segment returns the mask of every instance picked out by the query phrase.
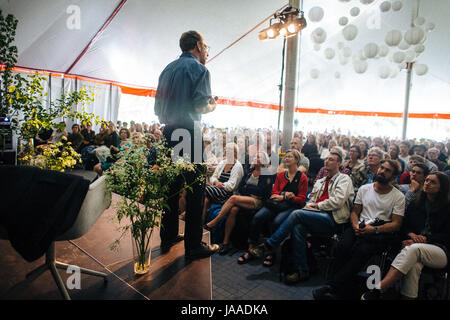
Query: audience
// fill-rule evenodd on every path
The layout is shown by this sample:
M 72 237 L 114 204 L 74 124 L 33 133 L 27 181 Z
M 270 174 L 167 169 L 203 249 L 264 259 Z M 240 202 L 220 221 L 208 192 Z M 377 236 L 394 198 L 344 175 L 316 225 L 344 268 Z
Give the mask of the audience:
M 433 172 L 425 178 L 423 189 L 417 200 L 413 202 L 407 207 L 404 224 L 402 228 L 403 239 L 400 252 L 395 258 L 387 274 L 381 281 L 374 290 L 365 293 L 361 299 L 366 300 L 378 300 L 397 282 L 402 279 L 400 293 L 403 299 L 417 299 L 419 289 L 419 280 L 423 267 L 438 269 L 444 268 L 449 261 L 450 233 L 449 177 L 441 172 Z
M 225 159 L 218 164 L 210 180 L 211 185 L 205 187 L 205 197 L 202 215 L 202 223 L 206 223 L 206 218 L 207 212 L 211 204 L 224 204 L 233 194 L 237 189 L 244 174 L 242 164 L 237 160 L 238 154 L 238 148 L 236 143 L 227 143 L 225 150 Z
M 219 128 L 204 126 L 202 132 L 204 136 L 204 160 L 208 167 L 208 184 L 205 190 L 205 199 L 202 217 L 205 229 L 215 232 L 218 225 L 224 218 L 224 237 L 218 253 L 225 254 L 232 250 L 231 236 L 237 222 L 237 213 L 254 214 L 248 235 L 248 248 L 236 262 L 242 264 L 258 257 L 264 259 L 263 266 L 274 265 L 277 249 L 289 236 L 292 242 L 289 257 L 292 267 L 284 278 L 288 284 L 307 280 L 310 276 L 308 260 L 308 237 L 317 233 L 333 236 L 341 225 L 350 224 L 351 228 L 345 229 L 338 242 L 332 276 L 325 286 L 312 292 L 315 299 L 338 299 L 346 296 L 351 278 L 361 270 L 370 257 L 383 251 L 390 245 L 399 252 L 387 274 L 376 289 L 365 293 L 362 298 L 366 300 L 383 298 L 386 291 L 401 279 L 401 295 L 406 298 L 418 298 L 418 281 L 423 267 L 440 268 L 447 266 L 448 257 L 447 248 L 450 244 L 449 189 L 450 166 L 449 161 L 450 141 L 440 142 L 428 140 L 400 140 L 378 137 L 357 137 L 336 132 L 317 133 L 294 131 L 289 150 L 282 152 L 283 132 L 269 129 Z M 145 142 L 151 136 L 152 146 L 161 142 L 163 128 L 157 122 L 150 125 L 133 121 L 127 122 L 117 121 L 117 126 L 112 122 L 101 124 L 100 132 L 96 135 L 90 122 L 83 125 L 74 124 L 67 140 L 72 143 L 73 148 L 82 155 L 82 167 L 102 175 L 121 156 L 121 151 L 135 143 Z M 41 129 L 34 139 L 35 145 L 57 142 L 65 133 L 61 130 L 55 132 L 51 129 Z M 221 205 L 218 215 L 210 221 L 205 221 L 210 204 Z M 278 137 L 280 163 L 271 163 L 271 154 L 277 151 L 272 137 Z M 313 186 L 307 199 L 308 179 Z M 276 168 L 277 173 L 266 173 L 269 168 Z M 303 145 L 304 136 L 308 137 Z
M 259 238 L 265 224 L 269 223 L 272 234 L 289 215 L 291 212 L 304 206 L 306 202 L 306 196 L 308 188 L 308 178 L 299 170 L 298 165 L 302 154 L 297 150 L 288 150 L 283 160 L 288 170 L 277 173 L 274 185 L 272 189 L 270 198 L 271 202 L 266 202 L 262 208 L 255 213 L 251 223 L 249 237 L 249 250 L 238 259 L 238 263 L 243 264 L 256 257 L 251 253 L 251 249 L 255 247 L 259 244 Z M 264 265 L 271 266 L 275 258 L 272 254 L 265 257 Z
M 325 166 L 329 175 L 316 182 L 310 195 L 310 199 L 307 205 L 302 209 L 293 211 L 270 238 L 261 245 L 250 251 L 253 256 L 274 256 L 276 248 L 292 233 L 292 253 L 291 251 L 292 268 L 286 276 L 286 283 L 290 284 L 309 279 L 310 275 L 307 258 L 307 235 L 316 233 L 332 235 L 336 232 L 339 226 L 348 222 L 350 214 L 350 209 L 354 194 L 352 182 L 349 176 L 338 172 L 342 162 L 341 154 L 332 151 L 327 157 L 325 161 Z
M 325 286 L 313 291 L 313 295 L 316 300 L 333 300 L 345 297 L 348 293 L 349 286 L 352 282 L 352 278 L 362 269 L 369 258 L 375 254 L 379 254 L 395 241 L 395 237 L 392 233 L 400 229 L 405 211 L 405 196 L 392 185 L 400 170 L 398 163 L 392 160 L 383 160 L 377 172 L 374 183 L 367 184 L 359 188 L 350 216 L 351 228 L 344 231 L 343 238 L 339 243 L 332 279 Z
M 226 254 L 232 248 L 230 240 L 231 233 L 235 225 L 237 213 L 242 209 L 247 210 L 259 210 L 265 201 L 270 197 L 273 181 L 272 175 L 263 175 L 261 172 L 264 167 L 268 167 L 269 159 L 266 153 L 262 151 L 256 153 L 250 169 L 241 182 L 238 189 L 240 195 L 232 195 L 223 205 L 218 215 L 212 220 L 205 225 L 205 229 L 209 230 L 213 230 L 222 219 L 227 217 L 225 224 L 225 231 L 223 243 L 219 250 L 219 254 Z

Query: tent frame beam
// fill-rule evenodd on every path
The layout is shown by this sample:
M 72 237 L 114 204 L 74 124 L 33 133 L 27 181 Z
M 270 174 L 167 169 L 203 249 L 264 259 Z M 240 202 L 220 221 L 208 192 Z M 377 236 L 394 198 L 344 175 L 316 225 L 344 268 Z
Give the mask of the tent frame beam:
M 102 26 L 97 32 L 84 49 L 79 55 L 69 68 L 65 71 L 65 74 L 71 73 L 70 72 L 86 53 L 92 45 L 101 35 L 107 27 L 115 17 L 125 4 L 128 0 L 122 0 L 110 16 Z

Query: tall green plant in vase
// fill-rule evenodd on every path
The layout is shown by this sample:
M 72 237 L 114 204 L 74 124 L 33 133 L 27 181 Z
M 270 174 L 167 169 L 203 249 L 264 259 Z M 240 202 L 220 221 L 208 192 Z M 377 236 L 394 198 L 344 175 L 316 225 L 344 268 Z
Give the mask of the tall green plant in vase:
M 182 190 L 191 188 L 183 179 L 184 174 L 189 171 L 198 171 L 198 177 L 196 182 L 201 181 L 205 178 L 204 174 L 193 164 L 181 159 L 176 162 L 171 161 L 170 151 L 161 144 L 155 144 L 151 141 L 133 143 L 131 147 L 120 153 L 118 161 L 105 173 L 108 189 L 120 196 L 115 217 L 119 224 L 126 220 L 126 224 L 121 227 L 121 236 L 111 245 L 111 249 L 117 249 L 121 240 L 127 233 L 131 233 L 134 255 L 134 273 L 143 274 L 149 271 L 151 259 L 151 240 L 153 231 L 161 226 L 161 218 L 168 208 L 168 200 L 172 197 L 178 197 Z M 169 194 L 169 186 L 176 181 L 180 181 L 180 190 L 173 194 Z

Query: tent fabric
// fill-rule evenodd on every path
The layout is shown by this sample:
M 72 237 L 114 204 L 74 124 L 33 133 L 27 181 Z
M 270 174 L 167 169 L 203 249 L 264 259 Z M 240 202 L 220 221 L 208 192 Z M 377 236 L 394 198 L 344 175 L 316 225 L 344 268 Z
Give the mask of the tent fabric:
M 308 25 L 301 33 L 298 78 L 298 95 L 296 104 L 298 108 L 337 111 L 383 112 L 402 113 L 405 99 L 406 73 L 401 70 L 395 78 L 380 79 L 378 72 L 381 66 L 398 67 L 390 61 L 392 54 L 401 49 L 391 48 L 387 58 L 368 59 L 368 71 L 363 74 L 354 73 L 352 61 L 369 41 L 382 45 L 386 32 L 398 28 L 403 34 L 410 28 L 412 12 L 416 1 L 402 1 L 404 7 L 399 11 L 380 12 L 379 7 L 382 1 L 377 0 L 365 5 L 356 0 L 345 2 L 334 0 L 303 0 L 303 7 Z M 133 94 L 156 87 L 159 74 L 167 64 L 180 56 L 178 41 L 182 32 L 193 29 L 201 32 L 211 49 L 210 56 L 214 56 L 278 9 L 286 5 L 288 1 L 228 0 L 154 1 L 128 0 L 108 26 L 71 70 L 72 74 L 132 85 L 122 87 L 122 93 Z M 121 2 L 110 0 L 33 0 L 0 0 L 0 9 L 5 13 L 13 13 L 19 20 L 16 38 L 19 56 L 17 65 L 63 73 L 71 66 Z M 212 75 L 212 89 L 215 95 L 237 101 L 259 101 L 272 105 L 278 105 L 281 64 L 282 39 L 263 41 L 258 40 L 258 28 L 223 52 L 207 65 Z M 419 2 L 419 15 L 436 25 L 434 30 L 426 34 L 425 49 L 416 62 L 428 65 L 429 73 L 420 77 L 413 73 L 410 113 L 449 114 L 450 86 L 450 43 L 446 40 L 450 25 L 450 2 L 445 0 L 423 1 Z M 354 55 L 346 65 L 340 65 L 338 54 L 331 61 L 324 57 L 325 48 L 332 48 L 339 54 L 338 46 L 340 42 L 351 49 Z M 347 16 L 351 24 L 358 26 L 358 35 L 354 41 L 345 41 L 338 21 L 341 16 Z M 326 30 L 327 38 L 319 50 L 315 50 L 311 35 L 318 26 Z M 324 18 L 318 22 L 311 21 L 308 16 L 310 9 L 317 6 L 324 9 Z M 80 8 L 80 29 L 69 28 L 74 16 L 73 8 Z M 360 8 L 360 14 L 355 18 L 348 13 L 352 7 Z M 317 80 L 311 77 L 312 68 L 320 71 Z M 109 111 L 103 108 L 105 114 L 117 115 L 119 110 Z M 340 73 L 340 79 L 335 78 L 336 71 Z

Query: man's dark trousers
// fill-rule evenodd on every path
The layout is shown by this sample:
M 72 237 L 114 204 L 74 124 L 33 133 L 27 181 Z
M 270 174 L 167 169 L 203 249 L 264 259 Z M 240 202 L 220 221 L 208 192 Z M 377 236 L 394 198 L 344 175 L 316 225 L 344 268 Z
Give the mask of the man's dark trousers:
M 200 182 L 193 183 L 204 169 L 202 165 L 196 164 L 196 172 L 187 172 L 183 175 L 188 185 L 192 185 L 192 191 L 187 190 L 186 199 L 185 232 L 184 236 L 185 252 L 188 253 L 192 249 L 200 247 L 203 231 L 201 221 L 202 209 L 204 201 L 205 178 Z M 171 211 L 166 211 L 162 218 L 162 225 L 160 231 L 160 235 L 162 243 L 169 243 L 177 238 L 179 226 L 179 195 L 183 188 L 183 177 L 179 177 L 170 187 L 168 203 Z M 177 145 L 181 141 L 171 141 L 172 132 L 177 129 L 183 129 L 179 126 L 173 125 L 165 125 L 163 133 L 167 145 L 170 149 Z M 194 160 L 193 150 L 194 150 L 194 129 L 185 129 L 189 131 L 191 138 L 191 161 Z M 201 153 L 203 156 L 203 141 L 201 141 Z M 201 138 L 201 134 L 198 136 Z

